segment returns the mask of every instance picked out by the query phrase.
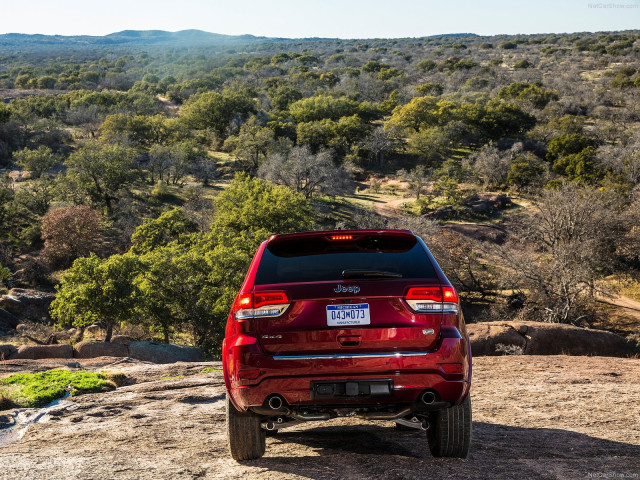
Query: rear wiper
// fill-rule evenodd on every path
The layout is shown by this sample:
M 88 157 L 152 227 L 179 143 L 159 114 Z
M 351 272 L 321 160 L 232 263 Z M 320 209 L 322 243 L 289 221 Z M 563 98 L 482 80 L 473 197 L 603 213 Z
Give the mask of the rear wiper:
M 353 279 L 357 278 L 361 279 L 372 278 L 402 278 L 402 274 L 391 272 L 386 271 L 368 270 L 363 270 L 352 269 L 348 270 L 343 270 L 342 275 L 343 279 Z

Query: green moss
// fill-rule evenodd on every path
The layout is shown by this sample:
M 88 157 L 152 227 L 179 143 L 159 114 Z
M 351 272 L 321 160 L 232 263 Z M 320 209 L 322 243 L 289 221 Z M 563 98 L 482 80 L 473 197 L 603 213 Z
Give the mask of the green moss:
M 218 368 L 211 367 L 207 367 L 203 369 L 198 373 L 205 374 L 215 372 L 222 372 L 222 369 Z
M 44 405 L 64 396 L 67 392 L 72 396 L 84 393 L 90 393 L 113 389 L 115 385 L 102 374 L 83 371 L 74 371 L 55 369 L 43 372 L 22 374 L 15 374 L 0 380 L 0 397 L 4 397 L 3 408 L 8 408 L 9 405 L 17 407 L 36 407 Z

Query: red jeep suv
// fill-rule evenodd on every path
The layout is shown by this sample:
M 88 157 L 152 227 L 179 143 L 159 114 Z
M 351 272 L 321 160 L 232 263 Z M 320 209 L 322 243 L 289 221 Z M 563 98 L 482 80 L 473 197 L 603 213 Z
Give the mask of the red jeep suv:
M 470 446 L 472 425 L 470 400 L 471 360 L 470 346 L 457 294 L 422 240 L 408 230 L 341 230 L 275 235 L 263 242 L 256 253 L 229 315 L 222 354 L 227 396 L 227 435 L 231 456 L 237 460 L 257 459 L 265 453 L 265 434 L 302 422 L 327 420 L 337 417 L 358 417 L 363 419 L 393 421 L 402 426 L 426 430 L 429 449 L 434 456 L 466 457 Z

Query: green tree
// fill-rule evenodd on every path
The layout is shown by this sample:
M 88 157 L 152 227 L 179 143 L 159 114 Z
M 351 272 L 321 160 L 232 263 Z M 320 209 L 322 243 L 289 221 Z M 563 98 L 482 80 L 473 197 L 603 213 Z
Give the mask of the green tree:
M 274 89 L 268 90 L 268 95 L 272 105 L 273 109 L 283 111 L 287 110 L 291 104 L 303 98 L 302 93 L 297 89 L 286 85 L 282 85 Z
M 57 287 L 57 295 L 51 306 L 51 315 L 62 325 L 72 325 L 81 328 L 103 321 L 106 328 L 105 342 L 110 342 L 114 325 L 130 321 L 134 318 L 136 308 L 140 294 L 134 280 L 140 271 L 141 265 L 139 258 L 133 255 L 114 255 L 104 260 L 91 253 L 92 255 L 75 260 L 72 267 L 63 274 L 60 283 Z
M 107 142 L 113 142 L 125 140 L 129 140 L 142 147 L 149 147 L 155 144 L 167 144 L 173 139 L 177 137 L 178 125 L 162 115 L 156 115 L 152 116 L 140 115 L 132 116 L 124 114 L 116 114 L 107 116 L 100 128 L 101 133 Z M 183 138 L 186 132 L 182 132 Z
M 542 109 L 550 102 L 559 100 L 559 95 L 554 91 L 550 89 L 545 89 L 540 82 L 526 83 L 516 82 L 502 88 L 498 93 L 497 98 L 508 100 L 510 99 L 531 103 L 535 108 Z
M 444 88 L 441 84 L 437 83 L 430 82 L 428 83 L 424 83 L 417 86 L 416 89 L 417 92 L 422 95 L 431 95 L 438 96 L 442 94 L 444 90 Z
M 397 107 L 394 111 L 389 121 L 385 124 L 385 128 L 390 128 L 393 126 L 398 126 L 418 132 L 422 126 L 433 126 L 438 124 L 440 120 L 438 114 L 438 98 L 431 96 L 415 97 L 406 105 Z
M 440 162 L 450 153 L 451 148 L 451 140 L 442 127 L 422 128 L 418 133 L 412 133 L 408 138 L 408 142 L 409 151 L 418 155 L 425 164 L 432 166 Z
M 537 118 L 522 110 L 519 106 L 511 104 L 502 104 L 494 105 L 492 104 L 487 106 L 486 113 L 480 122 L 480 127 L 483 131 L 488 139 L 493 140 L 518 136 L 535 126 Z
M 459 185 L 456 179 L 445 175 L 443 175 L 438 178 L 434 184 L 434 193 L 443 197 L 448 204 L 456 204 L 460 202 L 463 196 L 462 192 L 459 188 Z
M 252 178 L 245 174 L 237 174 L 231 185 L 216 197 L 214 204 L 216 214 L 212 227 L 212 235 L 219 236 L 224 236 L 226 232 L 249 232 L 264 240 L 268 236 L 273 233 L 283 233 L 299 231 L 310 227 L 312 215 L 307 200 L 301 195 L 284 186 L 276 186 L 260 179 Z
M 174 242 L 184 243 L 189 241 L 190 235 L 198 231 L 198 225 L 187 218 L 181 208 L 175 208 L 161 214 L 158 218 L 148 221 L 137 227 L 131 238 L 131 252 L 138 255 L 142 255 L 150 252 L 169 243 Z
M 206 92 L 192 97 L 185 103 L 181 113 L 181 117 L 189 127 L 201 130 L 211 129 L 216 135 L 219 141 L 223 141 L 229 136 L 232 121 L 237 118 L 241 120 L 248 118 L 251 113 L 256 113 L 255 101 L 244 93 L 230 90 L 222 93 L 212 92 Z
M 139 173 L 134 164 L 136 152 L 132 149 L 116 145 L 99 145 L 91 144 L 82 147 L 72 153 L 64 163 L 67 167 L 65 178 L 65 183 L 68 189 L 72 190 L 72 195 L 85 195 L 95 204 L 105 208 L 108 214 L 112 214 L 114 205 L 118 200 L 121 191 L 130 186 L 139 177 Z
M 58 157 L 54 154 L 50 148 L 45 146 L 41 146 L 34 150 L 26 148 L 20 151 L 14 152 L 13 157 L 17 164 L 30 172 L 32 178 L 38 178 L 45 172 L 55 166 L 58 161 Z
M 12 276 L 11 272 L 8 268 L 4 267 L 0 264 L 0 285 L 7 286 L 11 280 Z
M 312 151 L 317 152 L 323 148 L 327 148 L 332 144 L 337 141 L 338 135 L 336 122 L 329 119 L 324 119 L 319 121 L 303 122 L 299 123 L 296 128 L 296 136 L 298 145 L 307 145 Z
M 566 175 L 569 180 L 581 183 L 592 183 L 604 176 L 604 172 L 600 171 L 595 164 L 596 151 L 593 146 L 589 146 L 579 152 L 566 155 L 555 160 L 553 166 L 553 171 L 559 174 Z
M 315 121 L 299 123 L 297 127 L 297 136 L 298 144 L 307 145 L 315 152 L 324 149 L 332 149 L 338 157 L 343 156 L 349 152 L 350 148 L 365 139 L 370 129 L 368 125 L 357 115 L 353 115 L 348 117 L 343 117 L 336 121 L 325 119 L 319 121 Z
M 426 59 L 421 61 L 416 64 L 416 67 L 424 73 L 431 71 L 435 69 L 437 65 L 435 61 L 428 59 Z
M 253 173 L 257 172 L 262 160 L 277 147 L 274 132 L 271 128 L 261 126 L 255 117 L 253 117 L 243 124 L 237 136 L 229 137 L 225 143 L 225 149 L 232 151 L 234 155 L 246 164 L 249 171 Z
M 20 204 L 33 213 L 41 216 L 46 214 L 52 202 L 56 196 L 57 185 L 55 180 L 46 176 L 24 183 L 22 186 L 15 194 L 15 201 Z
M 3 103 L 1 104 L 0 105 L 0 124 L 8 122 L 11 117 L 11 109 Z
M 540 186 L 543 182 L 544 176 L 548 171 L 548 166 L 543 163 L 539 158 L 530 152 L 517 155 L 510 167 L 507 177 L 507 184 L 519 188 L 523 188 L 535 185 Z
M 400 178 L 409 182 L 409 190 L 416 195 L 416 200 L 420 200 L 420 196 L 424 188 L 428 182 L 428 169 L 423 165 L 417 165 L 415 168 L 409 171 L 403 170 L 398 171 L 397 174 Z
M 169 338 L 172 331 L 186 319 L 179 317 L 180 304 L 184 299 L 179 293 L 187 280 L 184 275 L 189 273 L 180 267 L 176 260 L 176 256 L 180 255 L 180 250 L 175 245 L 151 250 L 140 259 L 141 265 L 140 274 L 132 281 L 140 293 L 136 303 L 136 310 L 141 321 L 150 325 L 152 329 L 158 330 L 162 333 L 165 343 L 169 343 Z
M 385 63 L 378 61 L 370 61 L 361 67 L 363 68 L 361 68 L 363 72 L 372 73 L 377 73 L 381 71 L 382 69 L 389 68 Z
M 174 185 L 183 184 L 183 178 L 199 160 L 206 158 L 207 154 L 202 146 L 192 140 L 184 140 L 175 144 L 170 147 L 170 155 L 169 170 L 166 179 L 168 184 L 170 179 Z
M 546 158 L 549 161 L 553 161 L 557 159 L 568 155 L 577 154 L 583 151 L 585 148 L 594 146 L 594 141 L 590 138 L 578 133 L 571 133 L 556 137 L 549 142 Z
M 439 68 L 442 70 L 454 71 L 457 70 L 468 70 L 478 65 L 470 58 L 449 57 L 441 63 Z
M 533 65 L 532 64 L 528 59 L 522 59 L 518 61 L 513 65 L 513 68 L 518 69 L 524 69 L 529 68 Z
M 204 235 L 195 250 L 201 253 L 193 254 L 193 262 L 200 258 L 205 258 L 207 276 L 196 304 L 207 313 L 205 317 L 198 317 L 197 311 L 191 321 L 200 343 L 207 345 L 215 352 L 219 351 L 224 332 L 224 326 L 232 303 L 242 283 L 246 271 L 257 247 L 272 234 L 311 230 L 314 224 L 309 204 L 304 196 L 283 186 L 277 186 L 260 179 L 252 178 L 245 174 L 237 174 L 230 186 L 215 198 L 215 219 L 208 234 Z M 201 271 L 194 267 L 194 271 Z
M 358 110 L 358 103 L 352 100 L 341 97 L 336 98 L 326 95 L 320 95 L 303 99 L 291 104 L 289 110 L 294 119 L 298 122 L 308 122 L 329 119 L 336 121 L 342 117 L 349 116 L 356 114 Z

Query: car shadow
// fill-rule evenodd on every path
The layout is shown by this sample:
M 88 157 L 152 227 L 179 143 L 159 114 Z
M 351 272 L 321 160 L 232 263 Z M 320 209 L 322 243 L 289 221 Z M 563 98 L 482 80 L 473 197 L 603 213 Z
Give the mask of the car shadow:
M 640 445 L 608 440 L 562 429 L 516 427 L 474 421 L 472 448 L 466 460 L 435 458 L 430 455 L 425 433 L 417 430 L 402 431 L 395 428 L 372 425 L 314 427 L 303 430 L 280 432 L 267 440 L 267 452 L 264 458 L 240 463 L 281 473 L 283 479 L 293 475 L 315 479 L 355 478 L 360 479 L 396 479 L 453 478 L 470 479 L 493 478 L 521 479 L 550 478 L 589 478 L 589 472 L 599 478 L 612 472 L 635 474 L 640 478 Z

